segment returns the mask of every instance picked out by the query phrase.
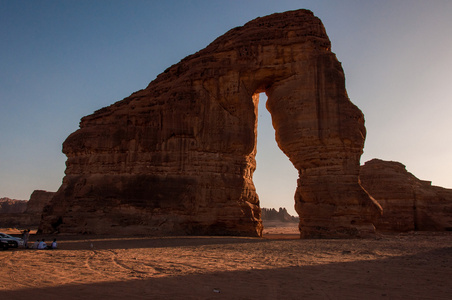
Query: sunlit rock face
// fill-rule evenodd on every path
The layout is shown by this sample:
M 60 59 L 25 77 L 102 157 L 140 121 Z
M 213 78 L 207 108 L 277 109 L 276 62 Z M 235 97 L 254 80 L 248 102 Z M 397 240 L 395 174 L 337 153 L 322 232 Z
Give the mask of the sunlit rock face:
M 400 232 L 418 230 L 440 231 L 445 230 L 452 230 L 452 190 L 440 187 L 432 186 L 430 181 L 426 181 L 420 180 L 406 170 L 405 166 L 398 162 L 378 160 L 374 159 L 365 163 L 361 168 L 361 173 L 360 177 L 362 185 L 383 207 L 383 215 L 375 224 L 378 230 L 385 231 L 395 231 Z
M 365 235 L 374 231 L 373 223 L 382 210 L 359 185 L 359 161 L 365 138 L 364 118 L 360 110 L 350 102 L 347 96 L 343 70 L 331 48 L 330 42 L 321 21 L 308 10 L 298 10 L 259 18 L 228 32 L 203 49 L 167 69 L 144 89 L 81 120 L 80 129 L 69 136 L 63 145 L 63 152 L 68 156 L 66 173 L 63 183 L 46 212 L 40 227 L 41 232 L 114 233 L 139 233 L 159 235 L 178 234 L 200 234 L 262 236 L 262 226 L 259 200 L 252 180 L 255 167 L 258 94 L 264 91 L 268 97 L 267 107 L 271 114 L 278 144 L 299 172 L 298 185 L 295 196 L 296 209 L 300 216 L 301 237 L 333 237 Z

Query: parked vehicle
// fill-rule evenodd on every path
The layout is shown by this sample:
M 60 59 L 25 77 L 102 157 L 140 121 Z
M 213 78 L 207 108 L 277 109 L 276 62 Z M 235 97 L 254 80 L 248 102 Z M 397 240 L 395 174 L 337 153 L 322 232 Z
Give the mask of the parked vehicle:
M 3 250 L 7 250 L 9 247 L 9 245 L 7 241 L 5 241 L 0 238 L 0 249 Z
M 9 248 L 18 248 L 19 246 L 22 247 L 24 246 L 24 242 L 23 239 L 19 238 L 3 233 L 0 232 L 0 237 L 2 241 L 6 241 L 8 244 Z

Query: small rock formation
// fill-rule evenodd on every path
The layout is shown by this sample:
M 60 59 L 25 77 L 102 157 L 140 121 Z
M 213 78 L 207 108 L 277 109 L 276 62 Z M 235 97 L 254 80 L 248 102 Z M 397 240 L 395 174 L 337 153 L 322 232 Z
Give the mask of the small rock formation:
M 265 92 L 268 96 L 267 107 L 271 114 L 277 143 L 299 172 L 298 185 L 295 196 L 296 210 L 300 217 L 301 238 L 362 236 L 374 232 L 374 223 L 381 213 L 381 208 L 359 185 L 359 162 L 366 134 L 363 114 L 347 97 L 343 70 L 331 48 L 330 41 L 320 20 L 307 10 L 297 10 L 258 18 L 228 32 L 203 49 L 167 69 L 144 89 L 81 120 L 80 129 L 69 136 L 63 144 L 63 152 L 68 156 L 66 172 L 62 185 L 45 211 L 39 232 L 92 233 L 175 235 L 233 235 L 262 236 L 262 223 L 258 197 L 252 179 L 255 168 L 256 142 L 259 93 Z
M 431 182 L 420 180 L 406 170 L 405 166 L 398 162 L 378 160 L 374 159 L 365 163 L 361 168 L 360 178 L 362 186 L 380 203 L 383 208 L 383 216 L 375 224 L 378 230 L 385 231 L 401 231 L 426 230 L 435 231 L 448 230 L 452 230 L 452 189 L 447 189 L 440 187 L 432 186 Z
M 45 206 L 48 205 L 55 194 L 55 192 L 51 192 L 42 190 L 35 190 L 31 195 L 27 205 L 25 213 L 33 214 L 37 214 L 41 215 Z
M 45 206 L 48 204 L 55 193 L 41 190 L 35 190 L 31 195 L 29 200 L 12 200 L 8 198 L 0 198 L 0 213 L 2 214 L 0 218 L 0 227 L 13 227 L 25 229 L 30 228 L 37 228 L 41 220 L 42 213 Z M 5 203 L 13 204 L 14 209 L 5 209 Z

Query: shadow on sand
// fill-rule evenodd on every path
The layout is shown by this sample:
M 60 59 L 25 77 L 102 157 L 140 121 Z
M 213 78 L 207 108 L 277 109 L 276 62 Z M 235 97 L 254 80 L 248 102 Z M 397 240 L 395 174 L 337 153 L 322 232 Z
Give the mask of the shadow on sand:
M 1 291 L 1 299 L 159 299 L 451 299 L 452 291 L 452 248 L 445 247 L 414 255 L 373 260 L 271 269 L 224 272 L 220 270 L 213 273 L 128 280 L 89 284 L 74 284 L 48 288 L 35 288 L 12 291 Z M 169 243 L 176 242 L 168 238 Z M 206 238 L 206 243 L 213 241 Z M 223 243 L 227 240 L 220 239 Z

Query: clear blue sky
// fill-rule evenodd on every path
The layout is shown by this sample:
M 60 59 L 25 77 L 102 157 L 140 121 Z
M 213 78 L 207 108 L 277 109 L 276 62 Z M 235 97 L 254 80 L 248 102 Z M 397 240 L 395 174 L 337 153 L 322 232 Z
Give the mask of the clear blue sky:
M 362 163 L 373 158 L 400 161 L 419 179 L 432 180 L 435 185 L 452 188 L 452 141 L 450 132 L 452 125 L 452 1 L 381 0 L 377 1 L 310 1 L 260 0 L 218 1 L 155 1 L 113 0 L 23 1 L 0 0 L 0 196 L 27 200 L 34 189 L 57 190 L 64 175 L 66 157 L 61 153 L 62 143 L 69 134 L 77 129 L 81 117 L 119 100 L 144 87 L 160 73 L 186 56 L 203 48 L 230 29 L 257 17 L 306 7 L 322 20 L 332 43 L 332 49 L 343 64 L 349 97 L 365 114 L 368 133 Z M 259 111 L 258 160 L 255 182 L 263 207 L 286 207 L 293 215 L 293 196 L 298 174 L 276 145 L 269 114 L 261 104 Z

